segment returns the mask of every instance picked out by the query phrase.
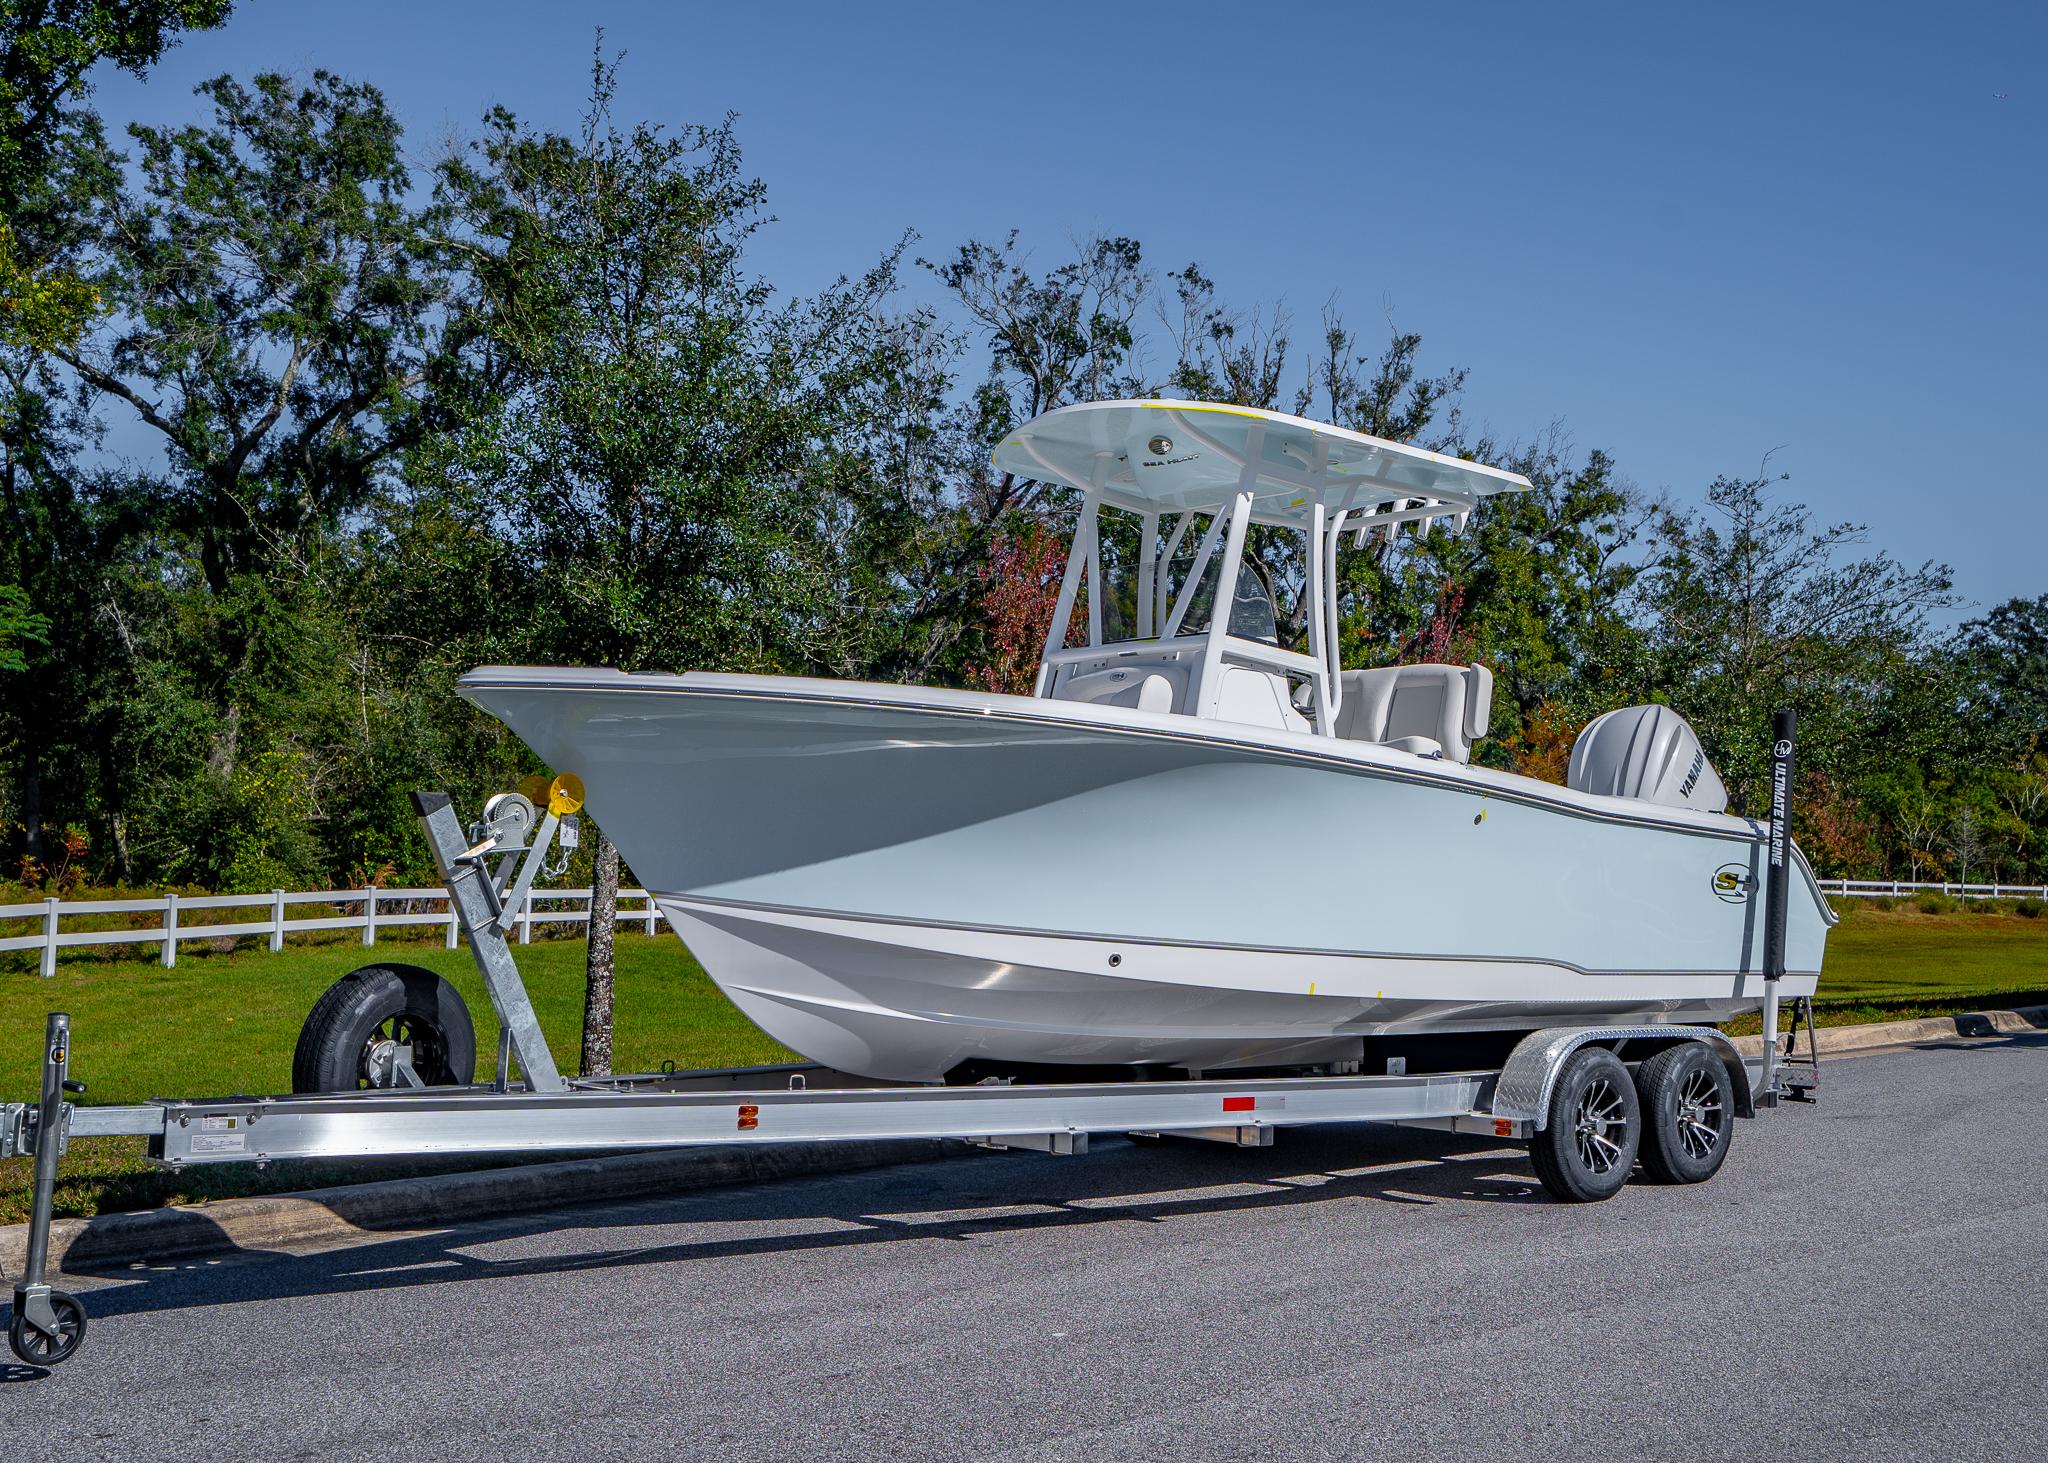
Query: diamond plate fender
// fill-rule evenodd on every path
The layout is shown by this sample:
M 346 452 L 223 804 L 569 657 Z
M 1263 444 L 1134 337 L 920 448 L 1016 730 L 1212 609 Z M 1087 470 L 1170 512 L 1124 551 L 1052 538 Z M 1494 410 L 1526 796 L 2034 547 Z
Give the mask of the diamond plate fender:
M 1579 1049 L 1591 1043 L 1619 1047 L 1624 1043 L 1645 1044 L 1650 1050 L 1689 1040 L 1703 1041 L 1716 1053 L 1729 1073 L 1738 1116 L 1754 1117 L 1753 1095 L 1747 1070 L 1731 1039 L 1712 1027 L 1638 1025 L 1598 1027 L 1553 1027 L 1532 1032 L 1514 1048 L 1497 1081 L 1491 1110 L 1494 1116 L 1530 1122 L 1539 1131 L 1547 1126 L 1550 1096 L 1563 1065 Z

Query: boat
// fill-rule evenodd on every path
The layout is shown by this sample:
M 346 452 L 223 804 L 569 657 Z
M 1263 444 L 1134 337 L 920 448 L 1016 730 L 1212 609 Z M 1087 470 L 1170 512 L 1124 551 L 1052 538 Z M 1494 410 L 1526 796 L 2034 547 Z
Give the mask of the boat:
M 912 1083 L 1291 1070 L 1356 1071 L 1515 1038 L 1551 1024 L 1721 1022 L 1763 1005 L 1765 823 L 1728 813 L 1726 793 L 1689 725 L 1662 705 L 1611 711 L 1579 735 L 1564 786 L 1474 764 L 1491 716 L 1492 674 L 1476 664 L 1341 668 L 1336 570 L 1341 543 L 1438 523 L 1455 532 L 1487 497 L 1529 488 L 1511 472 L 1275 412 L 1160 398 L 1065 406 L 1015 429 L 994 452 L 996 469 L 1066 486 L 1079 497 L 1074 539 L 1031 695 L 764 675 L 487 665 L 461 678 L 460 694 L 504 721 L 548 766 L 580 775 L 593 814 L 712 979 L 762 1030 L 806 1057 L 851 1074 Z M 1813 995 L 1833 914 L 1795 850 L 1781 995 Z M 1253 529 L 1292 547 L 1296 639 L 1283 636 L 1270 576 L 1244 550 Z

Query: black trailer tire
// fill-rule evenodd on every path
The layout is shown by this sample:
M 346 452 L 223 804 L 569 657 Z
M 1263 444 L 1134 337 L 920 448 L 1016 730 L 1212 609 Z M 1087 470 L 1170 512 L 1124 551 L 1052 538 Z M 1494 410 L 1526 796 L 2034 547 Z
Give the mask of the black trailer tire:
M 298 1094 L 347 1091 L 373 1086 L 369 1062 L 372 1049 L 380 1041 L 397 1040 L 411 1045 L 414 1072 L 429 1086 L 467 1085 L 473 1080 L 476 1062 L 476 1035 L 465 1001 L 449 982 L 435 972 L 419 967 L 395 963 L 361 967 L 336 982 L 318 1001 L 302 1027 L 293 1059 L 293 1093 Z
M 26 1365 L 44 1367 L 59 1365 L 74 1354 L 83 1340 L 87 1324 L 86 1313 L 81 1303 L 69 1293 L 53 1290 L 47 1296 L 58 1326 L 58 1334 L 54 1339 L 33 1328 L 17 1307 L 9 1328 L 9 1342 L 14 1354 Z
M 1734 1112 L 1734 1087 L 1721 1057 L 1702 1041 L 1688 1040 L 1657 1053 L 1642 1063 L 1635 1078 L 1644 1121 L 1640 1157 L 1646 1177 L 1660 1184 L 1690 1184 L 1703 1182 L 1719 1171 L 1730 1149 Z
M 1588 1045 L 1567 1059 L 1553 1087 L 1545 1128 L 1533 1135 L 1530 1145 L 1533 1166 L 1546 1191 L 1562 1202 L 1583 1203 L 1607 1199 L 1620 1190 L 1630 1178 L 1639 1146 L 1642 1122 L 1635 1086 L 1625 1065 L 1608 1049 Z

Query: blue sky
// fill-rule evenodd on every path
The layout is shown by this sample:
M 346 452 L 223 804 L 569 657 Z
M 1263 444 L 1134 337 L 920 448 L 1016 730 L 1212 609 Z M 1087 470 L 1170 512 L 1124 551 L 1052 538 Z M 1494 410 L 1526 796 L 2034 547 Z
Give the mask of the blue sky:
M 1098 232 L 1137 236 L 1160 268 L 1198 260 L 1233 303 L 1282 301 L 1305 328 L 1331 295 L 1374 337 L 1384 314 L 1424 335 L 1427 367 L 1469 366 L 1468 418 L 1504 437 L 1527 437 L 1560 418 L 1580 447 L 1605 447 L 1640 486 L 1694 499 L 1710 479 L 1771 464 L 1823 518 L 1868 521 L 1874 546 L 1949 562 L 1975 607 L 2048 591 L 2048 441 L 2048 7 L 2037 4 L 1657 5 L 856 5 L 415 3 L 245 3 L 223 31 L 186 40 L 145 83 L 108 75 L 97 93 L 109 121 L 190 119 L 193 84 L 216 73 L 327 68 L 383 87 L 423 162 L 495 102 L 546 125 L 570 126 L 585 95 L 594 26 L 625 52 L 620 115 L 684 123 L 737 112 L 742 143 L 779 219 L 752 258 L 778 285 L 804 290 L 866 263 L 911 227 L 928 256 L 1016 226 L 1047 264 L 1074 238 Z

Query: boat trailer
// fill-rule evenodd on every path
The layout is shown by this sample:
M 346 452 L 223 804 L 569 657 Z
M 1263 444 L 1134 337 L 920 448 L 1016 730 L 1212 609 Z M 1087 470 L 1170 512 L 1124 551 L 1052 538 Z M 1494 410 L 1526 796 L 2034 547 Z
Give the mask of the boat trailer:
M 23 1363 L 51 1367 L 72 1357 L 86 1333 L 83 1303 L 47 1282 L 48 1245 L 59 1159 L 75 1137 L 144 1136 L 150 1157 L 173 1166 L 407 1155 L 469 1155 L 915 1138 L 958 1139 L 990 1148 L 1084 1155 L 1092 1133 L 1185 1138 L 1267 1148 L 1280 1128 L 1305 1124 L 1381 1123 L 1528 1142 L 1539 1180 L 1565 1201 L 1601 1200 L 1620 1190 L 1639 1161 L 1653 1180 L 1699 1183 L 1720 1169 L 1731 1137 L 1732 1119 L 1787 1100 L 1810 1101 L 1819 1076 L 1810 1001 L 1800 1000 L 1782 1053 L 1778 1038 L 1787 818 L 1774 817 L 1765 945 L 1764 1052 L 1746 1059 L 1719 1029 L 1686 1025 L 1558 1026 L 1527 1034 L 1498 1068 L 1408 1073 L 1404 1057 L 1387 1058 L 1383 1070 L 1041 1084 L 992 1079 L 971 1086 L 884 1083 L 806 1064 L 579 1079 L 563 1077 L 550 1055 L 508 941 L 513 914 L 555 845 L 571 843 L 581 786 L 565 775 L 542 789 L 490 798 L 481 820 L 465 829 L 445 793 L 415 794 L 416 805 L 499 1023 L 499 1060 L 493 1084 L 429 1087 L 413 1066 L 414 1050 L 390 1039 L 366 1054 L 369 1090 L 268 1097 L 161 1099 L 131 1107 L 78 1105 L 69 1016 L 48 1015 L 38 1101 L 0 1104 L 0 1157 L 33 1156 L 33 1194 L 23 1275 L 14 1288 L 9 1343 Z M 1781 724 L 1779 761 L 1789 787 L 1790 726 Z M 1791 1055 L 1802 1028 L 1807 1052 Z

